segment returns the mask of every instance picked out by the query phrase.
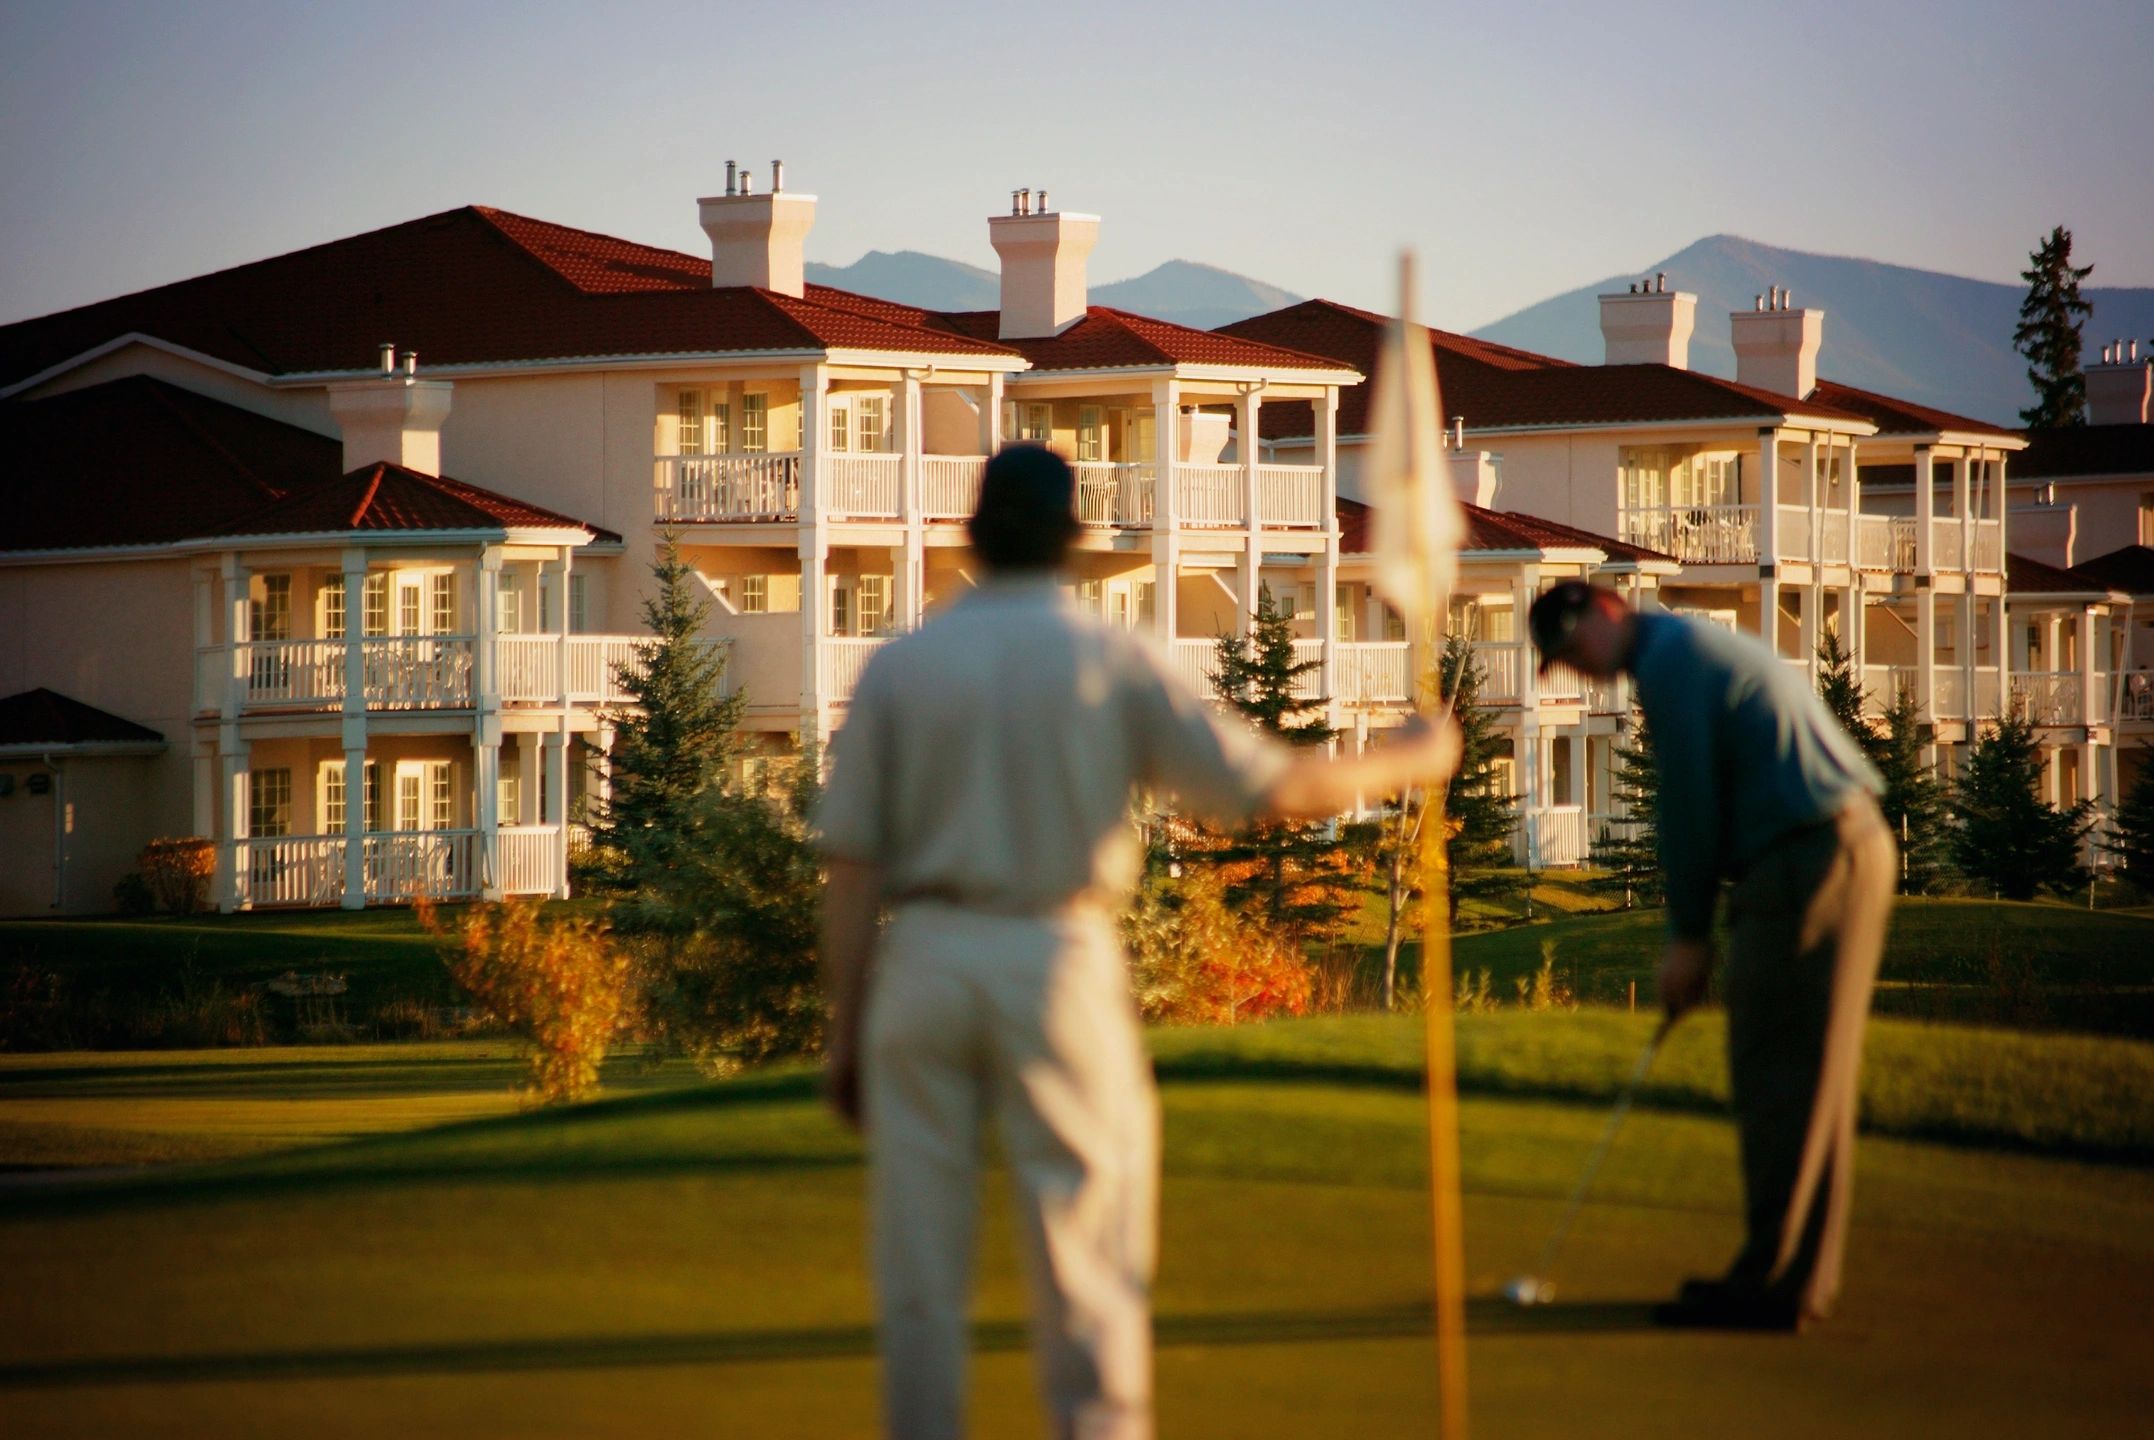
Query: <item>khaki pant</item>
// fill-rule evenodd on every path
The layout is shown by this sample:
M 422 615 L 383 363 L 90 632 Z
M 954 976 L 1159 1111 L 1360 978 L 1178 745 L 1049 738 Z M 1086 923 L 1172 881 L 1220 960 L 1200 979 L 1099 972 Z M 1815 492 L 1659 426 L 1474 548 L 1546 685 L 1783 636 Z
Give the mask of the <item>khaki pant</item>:
M 1793 1300 L 1810 1316 L 1827 1315 L 1838 1293 L 1851 1198 L 1862 1039 L 1895 889 L 1898 850 L 1874 803 L 1865 796 L 1851 803 L 1830 822 L 1798 832 L 1769 849 L 1733 888 L 1728 908 L 1732 935 L 1725 980 L 1730 1074 L 1746 1196 L 1746 1241 L 1729 1278 Z
M 1137 1440 L 1150 1434 L 1151 1368 L 1149 1288 L 1155 1260 L 1158 1135 L 1156 1096 L 1112 920 L 1090 913 L 1013 919 L 925 901 L 900 908 L 880 941 L 865 1021 L 863 1084 L 871 1177 L 870 1204 L 888 1433 L 906 1440 L 934 1440 L 963 1434 L 968 1304 L 982 1133 L 990 1111 L 997 1117 L 1015 1194 L 1018 1242 L 1029 1282 L 1034 1353 L 1053 1436 Z

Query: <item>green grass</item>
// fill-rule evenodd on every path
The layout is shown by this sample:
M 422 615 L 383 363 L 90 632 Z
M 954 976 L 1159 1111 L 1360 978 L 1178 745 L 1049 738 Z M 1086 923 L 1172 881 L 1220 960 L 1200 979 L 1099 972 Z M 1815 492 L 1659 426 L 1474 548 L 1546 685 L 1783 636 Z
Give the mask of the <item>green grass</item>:
M 859 1149 L 813 1102 L 810 1075 L 786 1071 L 713 1087 L 666 1070 L 624 1078 L 612 1099 L 566 1112 L 512 1114 L 104 1181 L 0 1185 L 0 1411 L 9 1435 L 865 1435 L 874 1423 L 874 1373 L 862 1260 Z M 2154 1174 L 2138 1167 L 1866 1138 L 1848 1295 L 1835 1325 L 1804 1340 L 1651 1332 L 1641 1302 L 1726 1259 L 1738 1227 L 1732 1135 L 1720 1119 L 1674 1107 L 1632 1117 L 1558 1266 L 1559 1305 L 1517 1313 L 1493 1298 L 1504 1278 L 1531 1263 L 1602 1124 L 1602 1095 L 1640 1038 L 1631 1016 L 1470 1016 L 1461 1033 L 1468 1075 L 1537 1074 L 1542 1094 L 1482 1087 L 1463 1106 L 1474 1424 L 1482 1440 L 1551 1435 L 2132 1434 L 2154 1395 L 2143 1361 L 2146 1296 L 2154 1282 Z M 1161 1433 L 1185 1437 L 1427 1434 L 1430 1418 L 1424 1123 L 1412 1021 L 1323 1022 L 1159 1035 L 1167 1143 L 1158 1347 Z M 306 1053 L 9 1058 L 0 1092 L 117 1101 L 167 1091 L 205 1104 L 409 1104 L 426 1097 L 481 1099 L 508 1079 L 506 1054 L 474 1047 L 399 1047 Z M 997 1192 L 984 1207 L 974 1393 L 980 1435 L 1037 1435 L 1006 1206 Z M 1709 1026 L 1681 1031 L 1666 1057 L 1672 1104 L 1704 1103 L 1717 1057 Z

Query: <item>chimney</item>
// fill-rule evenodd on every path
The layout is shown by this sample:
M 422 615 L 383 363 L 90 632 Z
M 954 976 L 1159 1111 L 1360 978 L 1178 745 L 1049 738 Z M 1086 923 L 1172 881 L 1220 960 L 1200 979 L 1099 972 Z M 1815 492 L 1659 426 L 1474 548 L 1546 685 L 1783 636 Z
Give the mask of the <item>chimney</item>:
M 1001 262 L 1000 339 L 1055 336 L 1085 316 L 1087 303 L 1086 260 L 1096 242 L 1100 221 L 1096 215 L 1054 212 L 1045 209 L 1046 191 L 1038 191 L 1039 207 L 1032 206 L 1033 192 L 1028 189 L 1014 192 L 1011 214 L 989 217 L 990 241 Z
M 1773 286 L 1765 308 L 1731 314 L 1732 339 L 1737 359 L 1738 383 L 1798 399 L 1806 398 L 1816 385 L 1824 315 L 1823 310 L 1790 308 L 1789 291 Z
M 417 379 L 417 355 L 407 350 L 399 357 L 393 344 L 381 345 L 380 373 L 370 379 L 330 384 L 327 389 L 332 414 L 341 429 L 344 450 L 342 464 L 346 473 L 384 461 L 430 475 L 441 474 L 440 430 L 450 410 L 453 387 L 449 382 Z
M 729 160 L 727 194 L 699 199 L 699 223 L 711 241 L 713 287 L 754 286 L 799 298 L 804 292 L 804 240 L 814 221 L 816 197 L 782 190 L 782 161 L 772 162 L 772 188 L 768 194 L 754 194 L 750 172 Z
M 1689 344 L 1694 329 L 1696 294 L 1666 289 L 1664 274 L 1633 286 L 1629 293 L 1600 295 L 1600 321 L 1604 342 L 1604 364 L 1650 363 L 1687 369 Z
M 2102 363 L 2086 366 L 2083 372 L 2086 392 L 2087 422 L 2092 425 L 2116 425 L 2147 424 L 2154 419 L 2154 357 L 2140 358 L 2137 342 L 2120 342 L 2104 348 Z

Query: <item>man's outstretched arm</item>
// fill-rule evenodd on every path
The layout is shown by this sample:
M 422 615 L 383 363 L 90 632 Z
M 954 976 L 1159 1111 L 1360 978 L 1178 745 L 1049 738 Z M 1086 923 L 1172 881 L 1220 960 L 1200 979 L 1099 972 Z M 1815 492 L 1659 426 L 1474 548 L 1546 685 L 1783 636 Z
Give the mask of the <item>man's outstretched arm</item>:
M 862 1006 L 876 941 L 882 889 L 882 868 L 876 864 L 834 857 L 827 862 L 828 876 L 822 906 L 820 948 L 823 984 L 829 1007 L 824 1086 L 828 1104 L 850 1125 L 858 1129 L 861 1122 L 860 1061 Z
M 1433 722 L 1416 715 L 1376 747 L 1353 755 L 1332 756 L 1315 746 L 1298 752 L 1264 798 L 1264 812 L 1284 818 L 1326 819 L 1350 811 L 1360 798 L 1376 799 L 1402 791 L 1412 785 L 1444 783 L 1455 771 L 1461 758 L 1462 740 L 1456 723 L 1446 717 Z

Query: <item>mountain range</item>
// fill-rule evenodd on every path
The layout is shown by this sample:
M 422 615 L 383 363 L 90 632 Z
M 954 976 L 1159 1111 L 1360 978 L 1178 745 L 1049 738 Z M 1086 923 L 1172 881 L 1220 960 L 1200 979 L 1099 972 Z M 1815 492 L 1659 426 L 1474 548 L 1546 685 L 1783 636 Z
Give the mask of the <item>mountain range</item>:
M 2002 424 L 2017 424 L 2017 411 L 2032 401 L 2023 361 L 2010 344 L 2024 287 L 1861 259 L 1812 254 L 1728 235 L 1709 236 L 1630 275 L 1616 275 L 1526 307 L 1472 333 L 1509 345 L 1584 363 L 1602 359 L 1597 295 L 1625 290 L 1633 280 L 1665 273 L 1669 287 L 1698 295 L 1697 327 L 1689 349 L 1692 368 L 1732 378 L 1736 370 L 1727 317 L 1775 285 L 1790 289 L 1794 304 L 1826 311 L 1819 373 L 1833 380 Z M 1138 277 L 1091 287 L 1091 301 L 1208 329 L 1295 303 L 1303 297 L 1282 288 L 1198 262 L 1173 259 Z M 912 251 L 870 252 L 849 266 L 808 265 L 809 280 L 937 310 L 989 310 L 998 304 L 999 277 L 990 270 Z M 2112 338 L 2137 338 L 2154 351 L 2154 287 L 2088 287 L 2082 292 L 2095 308 L 2084 329 L 2087 362 Z

